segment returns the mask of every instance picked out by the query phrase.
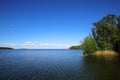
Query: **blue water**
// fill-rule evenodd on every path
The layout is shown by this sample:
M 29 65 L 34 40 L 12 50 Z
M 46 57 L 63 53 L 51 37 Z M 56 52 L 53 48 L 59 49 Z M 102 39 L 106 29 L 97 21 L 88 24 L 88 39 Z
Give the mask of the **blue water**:
M 51 50 L 47 49 L 39 50 L 32 49 L 34 50 L 0 50 L 0 80 L 120 80 L 119 75 L 120 77 L 120 63 L 115 61 L 102 61 L 85 57 L 82 56 L 82 50 L 63 50 L 65 49 L 59 50 Z

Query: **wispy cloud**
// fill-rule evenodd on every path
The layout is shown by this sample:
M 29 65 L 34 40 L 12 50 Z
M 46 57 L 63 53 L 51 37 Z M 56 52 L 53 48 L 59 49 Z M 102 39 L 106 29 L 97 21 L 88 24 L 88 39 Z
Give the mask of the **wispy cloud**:
M 31 48 L 36 49 L 52 49 L 61 48 L 65 49 L 63 48 L 68 48 L 72 45 L 68 44 L 55 44 L 41 43 L 36 41 L 32 42 L 31 41 L 27 41 L 21 44 L 11 43 L 1 44 L 0 46 L 4 46 L 16 48 L 26 48 L 33 49 Z

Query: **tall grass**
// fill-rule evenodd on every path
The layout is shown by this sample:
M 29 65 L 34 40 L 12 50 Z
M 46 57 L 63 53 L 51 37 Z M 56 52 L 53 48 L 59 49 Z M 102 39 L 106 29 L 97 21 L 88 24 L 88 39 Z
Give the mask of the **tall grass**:
M 115 51 L 107 50 L 103 51 L 96 51 L 94 55 L 98 57 L 111 58 L 116 58 L 118 55 Z

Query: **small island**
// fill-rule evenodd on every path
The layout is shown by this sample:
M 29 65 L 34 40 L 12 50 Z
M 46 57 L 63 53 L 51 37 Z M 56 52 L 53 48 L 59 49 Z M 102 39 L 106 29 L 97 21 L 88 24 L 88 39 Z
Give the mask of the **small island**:
M 14 48 L 8 47 L 0 47 L 0 50 L 12 50 Z

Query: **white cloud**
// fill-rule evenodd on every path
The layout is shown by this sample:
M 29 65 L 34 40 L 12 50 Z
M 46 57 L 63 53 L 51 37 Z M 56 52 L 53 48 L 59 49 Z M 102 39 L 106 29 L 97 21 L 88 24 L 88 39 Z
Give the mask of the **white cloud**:
M 68 44 L 54 44 L 42 43 L 35 41 L 34 42 L 30 41 L 27 41 L 21 44 L 19 44 L 11 43 L 1 44 L 1 46 L 13 47 L 14 48 L 23 48 L 36 49 L 56 49 L 59 48 L 57 49 L 62 48 L 64 49 L 65 48 L 68 48 L 72 45 Z
M 1 46 L 11 47 L 16 46 L 18 45 L 14 43 L 4 43 L 6 44 L 1 44 Z
M 25 42 L 21 45 L 26 46 L 34 46 L 34 43 L 29 41 Z

